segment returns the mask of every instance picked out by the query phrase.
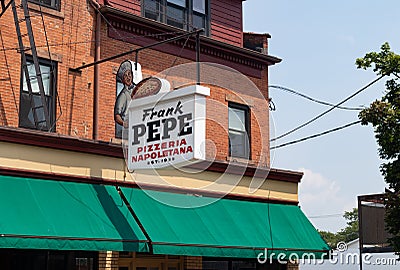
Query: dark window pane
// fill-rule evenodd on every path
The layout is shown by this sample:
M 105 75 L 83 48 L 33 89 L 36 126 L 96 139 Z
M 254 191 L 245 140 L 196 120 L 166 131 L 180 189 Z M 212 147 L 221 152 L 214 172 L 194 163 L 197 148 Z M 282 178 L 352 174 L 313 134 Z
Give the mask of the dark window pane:
M 132 252 L 120 251 L 119 253 L 119 257 L 122 258 L 131 258 L 132 256 Z
M 145 10 L 145 17 L 153 20 L 160 21 L 160 17 L 158 13 L 147 10 Z
M 257 266 L 255 262 L 239 261 L 232 261 L 232 270 L 256 270 L 257 268 Z
M 36 2 L 40 2 L 42 4 L 50 5 L 51 7 L 52 3 L 53 2 L 55 1 L 49 0 L 41 0 Z
M 84 257 L 86 258 L 76 258 L 75 261 L 75 269 L 78 270 L 93 270 L 94 268 L 94 259 L 92 258 L 88 258 Z
M 41 98 L 37 79 L 35 75 L 36 73 L 33 62 L 31 61 L 27 61 L 27 67 L 31 84 L 32 92 L 32 96 L 29 95 L 27 82 L 24 71 L 21 71 L 23 81 L 21 89 L 20 101 L 19 124 L 20 127 L 44 130 L 48 130 L 46 125 L 44 109 L 42 105 L 46 106 L 49 114 L 50 122 L 54 121 L 55 116 L 54 103 L 54 89 L 56 76 L 52 76 L 56 69 L 51 67 L 51 65 L 40 63 L 40 73 L 41 71 L 45 98 L 45 102 L 43 105 Z M 36 128 L 35 124 L 32 107 L 36 108 L 36 113 L 38 125 Z
M 31 102 L 28 93 L 21 93 L 20 105 L 20 109 L 19 126 L 23 127 L 28 128 L 36 129 L 33 114 L 33 112 L 31 108 Z M 44 109 L 42 108 L 37 108 L 36 111 L 38 123 L 45 120 L 44 112 Z M 38 95 L 32 95 L 33 102 L 33 106 L 37 107 L 41 105 L 41 97 Z M 38 129 L 41 130 L 46 130 L 46 124 L 44 121 L 43 123 L 39 123 L 39 125 Z M 47 97 L 45 99 L 49 111 L 51 111 L 51 105 L 50 107 L 51 99 Z
M 193 16 L 193 28 L 199 29 L 204 28 L 206 31 L 206 25 L 205 16 L 200 14 L 194 13 Z
M 158 21 L 161 21 L 160 4 L 161 3 L 157 0 L 145 0 L 143 1 L 144 15 L 145 17 L 151 19 Z
M 65 254 L 49 254 L 48 263 L 48 269 L 51 270 L 66 270 L 66 258 Z
M 239 132 L 231 130 L 229 132 L 229 139 L 230 155 L 234 157 L 237 157 L 248 158 L 249 150 L 248 152 L 249 146 L 247 134 L 247 133 L 243 132 Z
M 64 251 L 44 250 L 0 249 L 0 269 L 3 270 L 76 270 L 97 270 L 98 268 L 95 262 L 97 262 L 98 252 L 84 252 Z M 79 265 L 74 263 L 79 261 L 83 263 Z M 83 257 L 76 253 L 84 253 Z M 84 262 L 80 260 L 84 258 Z
M 58 9 L 60 5 L 59 6 L 60 0 L 29 0 L 29 2 L 31 2 L 43 5 L 44 6 L 56 9 Z
M 183 29 L 184 29 L 185 23 L 185 13 L 184 9 L 172 4 L 168 4 L 167 7 L 167 24 L 173 26 Z
M 227 261 L 203 261 L 203 270 L 229 270 L 229 262 Z

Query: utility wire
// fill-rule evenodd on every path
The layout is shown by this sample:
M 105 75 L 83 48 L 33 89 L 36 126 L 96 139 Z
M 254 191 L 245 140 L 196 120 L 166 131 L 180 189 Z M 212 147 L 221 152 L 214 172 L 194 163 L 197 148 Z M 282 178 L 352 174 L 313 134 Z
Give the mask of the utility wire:
M 4 52 L 5 64 L 7 69 L 7 73 L 9 80 L 13 96 L 15 107 L 18 114 L 19 114 L 19 111 L 17 103 L 16 98 L 15 90 L 13 85 L 10 71 L 10 67 L 8 62 L 7 55 L 5 51 L 2 52 Z M 0 30 L 0 38 L 2 45 L 3 49 L 4 48 L 4 44 L 3 35 L 1 29 Z
M 41 45 L 37 45 L 35 46 L 36 48 L 47 47 L 61 46 L 66 45 L 82 44 L 87 43 L 93 43 L 96 41 L 92 40 L 89 40 L 85 41 L 69 42 L 61 43 L 47 44 Z M 6 48 L 1 48 L 0 51 L 17 50 L 21 49 L 18 47 L 8 47 Z M 24 47 L 29 50 L 32 48 L 28 47 Z
M 129 38 L 134 38 L 155 37 L 168 35 L 172 35 L 181 34 L 184 29 L 171 32 L 162 33 L 156 34 L 142 35 L 144 36 L 138 35 L 132 35 L 122 36 L 117 30 L 104 15 L 100 11 L 97 7 L 96 9 L 92 4 L 92 6 L 96 11 L 100 13 L 101 16 L 108 26 L 114 30 L 119 36 L 119 37 L 122 41 L 126 41 Z M 61 43 L 40 45 L 36 45 L 37 49 L 38 47 L 57 46 L 70 45 L 86 43 L 93 43 L 96 41 L 92 40 L 88 40 L 86 41 L 71 42 Z M 5 48 L 3 45 L 3 47 L 0 51 L 14 50 L 18 50 L 20 48 L 18 47 L 11 47 Z M 189 25 L 185 20 L 183 21 L 185 25 Z M 30 46 L 25 48 L 30 49 Z
M 179 57 L 181 57 L 181 55 L 189 40 L 191 36 L 188 36 L 185 41 L 179 53 L 175 58 L 167 72 L 164 77 L 165 78 L 167 78 L 171 70 L 171 69 L 176 63 Z
M 337 213 L 339 214 L 329 214 L 323 215 L 311 216 L 307 217 L 310 219 L 323 218 L 339 217 L 341 217 L 344 215 L 341 213 Z
M 335 106 L 334 104 L 319 100 L 318 100 L 306 95 L 289 88 L 277 85 L 270 85 L 269 88 L 279 89 L 304 98 L 317 103 L 324 105 L 333 107 Z M 337 106 L 338 109 L 349 110 L 353 110 L 360 111 L 364 109 L 361 107 L 353 107 Z
M 56 75 L 54 72 L 54 67 L 50 49 L 46 27 L 42 10 L 42 6 L 40 2 L 39 1 L 39 6 L 40 14 L 42 22 L 44 34 L 48 52 L 49 57 L 51 65 L 51 72 L 50 76 L 52 76 L 52 81 L 55 81 L 56 79 Z M 63 114 L 60 98 L 58 94 L 57 87 L 54 87 L 54 93 L 57 99 L 59 107 L 60 113 L 60 114 L 55 120 L 51 127 L 50 126 L 49 131 L 52 131 L 55 127 L 57 123 L 62 116 Z M 56 108 L 53 109 L 56 111 Z
M 361 121 L 360 120 L 353 122 L 330 130 L 329 130 L 316 134 L 293 141 L 275 146 L 270 147 L 271 150 L 277 149 L 283 147 L 297 143 L 301 142 L 318 137 L 331 133 L 337 131 L 341 130 L 354 125 L 361 123 Z
M 371 86 L 383 78 L 386 75 L 381 75 L 381 76 L 377 78 L 348 97 L 342 101 L 320 114 L 303 124 L 277 137 L 270 140 L 272 142 L 287 136 L 300 129 L 306 126 L 320 118 L 333 110 L 344 103 L 351 99 Z
M 71 42 L 58 43 L 39 45 L 34 46 L 37 48 L 46 47 L 51 46 L 49 47 L 54 47 L 68 45 L 82 44 L 89 43 L 93 43 L 96 41 L 94 40 L 85 40 L 81 41 Z M 136 38 L 155 37 L 170 35 L 180 34 L 183 32 L 181 31 L 176 31 L 174 32 L 170 32 L 155 34 L 144 35 L 142 36 L 136 35 L 128 36 L 124 37 L 120 36 L 121 40 L 126 41 L 126 39 L 132 37 Z M 0 51 L 17 50 L 21 49 L 18 47 L 3 47 L 5 48 L 0 48 Z M 105 22 L 111 27 L 118 33 L 118 31 L 107 21 Z M 26 49 L 30 50 L 30 47 L 26 47 Z

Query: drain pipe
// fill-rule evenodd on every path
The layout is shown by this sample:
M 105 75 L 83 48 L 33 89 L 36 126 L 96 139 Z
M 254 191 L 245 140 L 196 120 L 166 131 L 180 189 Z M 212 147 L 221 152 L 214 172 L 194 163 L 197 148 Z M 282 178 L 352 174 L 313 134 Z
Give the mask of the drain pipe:
M 93 95 L 93 132 L 92 136 L 94 141 L 98 140 L 98 121 L 99 115 L 98 117 L 99 105 L 99 78 L 100 72 L 98 63 L 94 67 L 94 72 Z M 101 33 L 100 35 L 101 27 L 101 15 L 99 11 L 100 5 L 94 0 L 88 0 L 96 12 L 96 18 L 95 41 L 95 53 L 94 60 L 95 62 L 100 60 L 100 43 Z

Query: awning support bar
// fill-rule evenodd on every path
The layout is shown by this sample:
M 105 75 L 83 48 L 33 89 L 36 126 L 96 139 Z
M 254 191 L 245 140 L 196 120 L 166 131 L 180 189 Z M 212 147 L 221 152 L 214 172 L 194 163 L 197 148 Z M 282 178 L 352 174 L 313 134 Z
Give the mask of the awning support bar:
M 142 50 L 154 47 L 155 46 L 171 42 L 190 36 L 200 33 L 204 31 L 204 29 L 199 29 L 192 31 L 178 36 L 161 41 L 136 49 L 134 49 L 103 59 L 99 60 L 89 64 L 83 65 L 79 67 L 75 68 L 71 68 L 71 71 L 79 71 L 82 69 L 89 67 L 115 59 L 132 53 L 135 52 L 137 53 Z
M 117 186 L 115 187 L 119 194 L 122 199 L 127 207 L 129 211 L 141 230 L 144 235 L 148 241 L 149 249 L 149 253 L 152 254 L 153 254 L 153 250 L 152 241 L 149 234 L 147 232 L 144 227 L 139 218 L 134 211 L 126 197 L 119 186 Z

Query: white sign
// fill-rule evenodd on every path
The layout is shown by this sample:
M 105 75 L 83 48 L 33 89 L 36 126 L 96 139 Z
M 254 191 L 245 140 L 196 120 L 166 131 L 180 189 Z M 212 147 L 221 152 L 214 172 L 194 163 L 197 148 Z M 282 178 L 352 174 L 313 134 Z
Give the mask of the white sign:
M 164 93 L 132 100 L 129 105 L 129 115 L 128 160 L 128 166 L 129 170 L 158 168 L 183 165 L 192 162 L 205 159 L 206 96 L 210 96 L 210 89 L 202 86 L 195 85 Z

